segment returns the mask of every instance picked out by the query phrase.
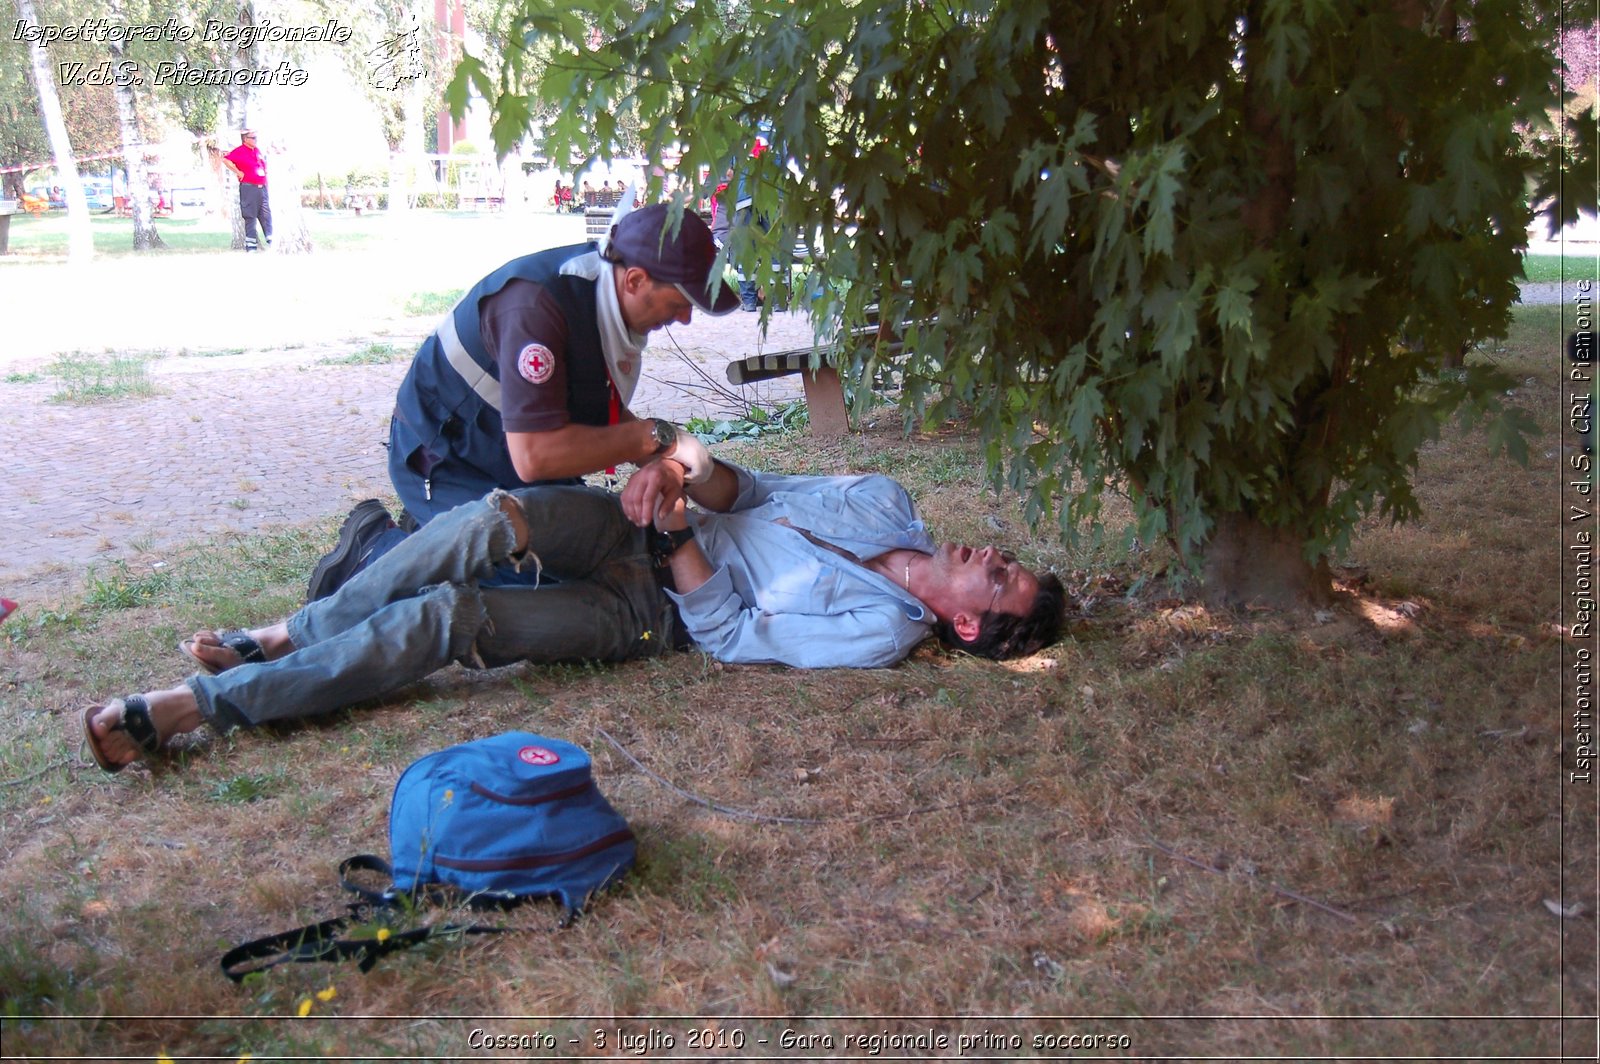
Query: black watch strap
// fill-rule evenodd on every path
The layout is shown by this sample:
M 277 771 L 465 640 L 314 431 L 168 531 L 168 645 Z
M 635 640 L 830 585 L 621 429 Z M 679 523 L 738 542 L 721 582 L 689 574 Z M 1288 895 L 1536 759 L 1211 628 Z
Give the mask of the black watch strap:
M 694 530 L 691 526 L 680 530 L 672 531 L 655 530 L 651 542 L 651 553 L 654 563 L 659 567 L 664 567 L 675 552 L 694 537 Z

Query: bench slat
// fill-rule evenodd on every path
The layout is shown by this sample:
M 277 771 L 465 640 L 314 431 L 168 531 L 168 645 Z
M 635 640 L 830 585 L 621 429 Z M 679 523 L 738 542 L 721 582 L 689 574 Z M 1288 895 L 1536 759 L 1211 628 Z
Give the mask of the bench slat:
M 730 383 L 737 385 L 772 379 L 809 370 L 811 365 L 811 349 L 796 349 L 787 351 L 755 355 L 729 363 L 724 372 Z M 832 350 L 823 349 L 822 354 L 822 366 L 832 366 L 834 361 Z
M 803 348 L 753 355 L 730 362 L 724 371 L 730 384 L 744 385 L 798 373 L 802 375 L 812 434 L 821 437 L 841 436 L 849 430 L 843 398 L 843 387 L 837 369 L 839 348 L 833 344 L 814 348 Z M 869 323 L 851 332 L 851 341 L 877 345 L 878 351 L 891 358 L 903 353 L 905 343 L 896 335 L 886 335 L 878 322 L 878 307 L 874 305 L 868 309 Z M 813 354 L 819 355 L 819 366 L 812 372 Z

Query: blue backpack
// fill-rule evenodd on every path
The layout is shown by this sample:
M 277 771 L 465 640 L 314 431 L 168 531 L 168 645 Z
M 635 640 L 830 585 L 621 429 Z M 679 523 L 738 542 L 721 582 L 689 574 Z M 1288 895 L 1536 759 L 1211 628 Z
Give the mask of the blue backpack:
M 391 800 L 389 830 L 392 864 L 370 854 L 347 858 L 339 867 L 341 884 L 362 900 L 351 905 L 351 915 L 257 939 L 230 950 L 221 960 L 222 971 L 235 981 L 275 965 L 359 957 L 361 971 L 368 971 L 383 955 L 435 937 L 503 932 L 504 928 L 480 925 L 437 924 L 350 939 L 341 933 L 378 913 L 381 923 L 427 900 L 459 899 L 474 907 L 504 908 L 529 899 L 554 898 L 566 909 L 563 926 L 582 910 L 590 898 L 619 880 L 635 864 L 636 840 L 626 822 L 596 789 L 587 752 L 569 742 L 521 732 L 513 732 L 452 746 L 417 760 L 402 773 Z M 376 872 L 392 881 L 388 890 L 377 891 L 351 882 L 350 872 Z
M 389 833 L 394 893 L 414 894 L 439 886 L 449 887 L 473 900 L 500 903 L 536 897 L 554 897 L 571 912 L 581 911 L 590 897 L 616 882 L 635 863 L 636 847 L 632 830 L 594 785 L 588 753 L 571 743 L 520 731 L 461 744 L 423 757 L 408 767 L 397 782 L 390 808 Z

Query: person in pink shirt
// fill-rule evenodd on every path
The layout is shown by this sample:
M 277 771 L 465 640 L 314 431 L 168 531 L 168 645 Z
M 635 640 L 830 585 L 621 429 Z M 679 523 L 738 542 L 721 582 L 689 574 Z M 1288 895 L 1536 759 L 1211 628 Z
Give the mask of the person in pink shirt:
M 256 225 L 259 220 L 263 242 L 270 246 L 272 234 L 272 224 L 267 192 L 265 159 L 258 149 L 256 131 L 244 128 L 241 132 L 241 144 L 224 156 L 223 163 L 239 180 L 240 209 L 245 228 L 245 251 L 252 251 L 258 248 Z

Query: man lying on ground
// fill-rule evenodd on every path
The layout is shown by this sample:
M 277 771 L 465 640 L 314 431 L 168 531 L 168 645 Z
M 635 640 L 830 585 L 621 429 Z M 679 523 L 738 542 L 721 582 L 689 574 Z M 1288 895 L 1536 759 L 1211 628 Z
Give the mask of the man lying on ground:
M 931 632 L 953 647 L 996 658 L 1029 654 L 1057 639 L 1062 621 L 1063 587 L 1053 575 L 1038 576 L 996 549 L 934 544 L 903 486 L 883 476 L 816 477 L 761 474 L 718 461 L 710 479 L 687 490 L 704 513 L 685 510 L 681 466 L 670 460 L 648 464 L 631 478 L 621 497 L 579 485 L 496 491 L 438 517 L 327 598 L 310 603 L 285 621 L 247 632 L 199 632 L 182 646 L 206 670 L 177 687 L 129 697 L 83 711 L 84 737 L 97 762 L 109 772 L 157 751 L 171 736 L 207 725 L 218 731 L 322 714 L 415 682 L 455 660 L 472 667 L 585 660 L 620 661 L 693 645 L 729 663 L 777 662 L 797 667 L 882 667 L 900 661 Z M 506 563 L 558 577 L 552 586 L 480 586 L 479 581 Z

